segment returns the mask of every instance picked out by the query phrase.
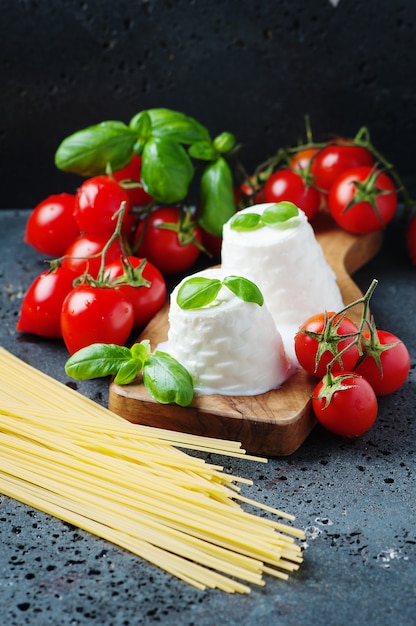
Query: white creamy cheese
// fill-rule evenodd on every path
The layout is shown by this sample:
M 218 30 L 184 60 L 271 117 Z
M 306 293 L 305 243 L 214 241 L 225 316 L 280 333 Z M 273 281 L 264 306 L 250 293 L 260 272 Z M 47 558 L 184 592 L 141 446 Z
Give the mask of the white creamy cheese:
M 207 394 L 217 393 L 225 395 L 257 395 L 278 387 L 294 372 L 285 352 L 281 336 L 266 306 L 243 301 L 231 292 L 227 287 L 223 286 L 213 302 L 198 309 L 184 310 L 177 304 L 177 295 L 182 284 L 191 277 L 187 276 L 172 292 L 170 302 L 168 342 L 159 348 L 168 352 L 186 367 L 194 379 L 196 392 Z M 213 268 L 191 275 L 223 279 L 228 273 L 219 268 Z
M 223 227 L 223 238 L 221 258 L 222 270 L 228 274 L 238 272 L 250 278 L 262 291 L 266 304 L 283 338 L 286 350 L 292 361 L 296 362 L 293 344 L 294 335 L 301 324 L 312 315 L 325 310 L 339 310 L 344 306 L 339 288 L 336 281 L 336 276 L 324 257 L 322 249 L 315 237 L 313 229 L 303 212 L 299 209 L 299 217 L 292 219 L 293 227 L 282 229 L 266 226 L 254 230 L 238 231 L 231 228 L 232 217 Z M 239 214 L 252 213 L 262 214 L 266 208 L 274 206 L 268 203 L 255 205 L 239 212 Z

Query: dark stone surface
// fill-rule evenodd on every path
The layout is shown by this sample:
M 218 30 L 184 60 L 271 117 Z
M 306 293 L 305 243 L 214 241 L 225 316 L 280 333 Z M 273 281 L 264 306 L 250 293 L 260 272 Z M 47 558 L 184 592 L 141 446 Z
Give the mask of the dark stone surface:
M 316 139 L 326 139 L 334 133 L 351 137 L 363 125 L 369 126 L 375 145 L 395 163 L 404 177 L 414 176 L 413 145 L 416 134 L 415 100 L 416 48 L 414 44 L 416 21 L 416 3 L 411 0 L 330 0 L 305 2 L 301 0 L 150 0 L 86 1 L 68 0 L 0 1 L 0 80 L 2 95 L 0 106 L 0 169 L 4 183 L 0 197 L 0 207 L 31 207 L 51 193 L 73 190 L 79 179 L 56 171 L 52 156 L 62 139 L 72 132 L 107 119 L 117 119 L 127 122 L 137 111 L 151 107 L 167 106 L 195 117 L 209 128 L 213 136 L 224 130 L 232 131 L 244 145 L 243 160 L 249 170 L 283 146 L 296 144 L 303 131 L 304 114 L 310 114 Z
M 296 626 L 312 624 L 338 626 L 408 626 L 415 623 L 416 605 L 415 461 L 416 453 L 416 336 L 414 330 L 414 312 L 416 308 L 415 270 L 407 262 L 400 223 L 389 227 L 383 249 L 376 258 L 354 276 L 363 291 L 375 277 L 380 281 L 371 304 L 378 326 L 392 331 L 407 343 L 413 363 L 408 381 L 399 392 L 381 399 L 378 421 L 368 433 L 356 441 L 345 441 L 316 428 L 299 450 L 289 457 L 270 459 L 267 465 L 242 460 L 214 459 L 232 473 L 254 479 L 253 487 L 244 488 L 244 494 L 295 514 L 297 525 L 306 531 L 303 567 L 285 583 L 269 578 L 265 587 L 254 588 L 248 596 L 228 595 L 221 592 L 199 592 L 117 547 L 8 498 L 0 495 L 0 603 L 3 623 L 9 626 L 148 626 L 162 623 L 166 626 L 211 626 L 215 625 Z M 0 212 L 1 263 L 0 268 L 0 345 L 63 382 L 69 382 L 62 367 L 68 355 L 59 341 L 46 341 L 26 335 L 16 336 L 15 325 L 22 296 L 35 275 L 43 268 L 40 256 L 21 242 L 27 212 L 10 210 Z M 107 381 L 79 383 L 79 390 L 99 402 L 107 403 Z

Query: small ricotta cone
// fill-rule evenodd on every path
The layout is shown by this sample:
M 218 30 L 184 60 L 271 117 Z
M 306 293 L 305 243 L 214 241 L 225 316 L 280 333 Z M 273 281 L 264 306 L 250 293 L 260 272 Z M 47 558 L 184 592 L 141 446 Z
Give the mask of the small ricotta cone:
M 279 387 L 294 372 L 285 352 L 282 339 L 266 306 L 243 301 L 223 286 L 214 302 L 199 309 L 182 310 L 176 301 L 180 286 L 191 277 L 188 276 L 172 291 L 170 303 L 168 341 L 160 349 L 166 350 L 188 369 L 194 380 L 196 394 L 247 395 L 257 395 Z M 211 268 L 191 275 L 222 279 L 229 274 L 218 268 Z
M 238 272 L 250 278 L 261 290 L 267 306 L 283 339 L 286 351 L 292 362 L 297 363 L 294 348 L 294 336 L 301 324 L 311 316 L 322 311 L 338 311 L 344 306 L 335 273 L 325 259 L 322 249 L 316 238 L 312 227 L 303 211 L 299 210 L 299 216 L 292 219 L 293 227 L 281 229 L 265 226 L 255 230 L 245 231 L 238 231 L 231 228 L 232 217 L 223 227 L 223 239 L 221 256 L 222 270 L 228 274 Z M 267 207 L 273 206 L 270 202 L 253 206 L 239 212 L 239 214 L 252 213 L 262 214 Z

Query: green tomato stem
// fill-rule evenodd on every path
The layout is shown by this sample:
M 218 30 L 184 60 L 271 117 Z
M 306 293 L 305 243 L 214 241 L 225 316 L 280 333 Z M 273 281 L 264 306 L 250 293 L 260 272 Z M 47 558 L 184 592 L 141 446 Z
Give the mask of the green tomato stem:
M 128 252 L 125 248 L 124 240 L 121 234 L 121 230 L 123 219 L 125 214 L 126 206 L 126 202 L 123 201 L 120 206 L 119 210 L 115 214 L 117 218 L 116 226 L 111 236 L 103 248 L 100 254 L 101 260 L 100 267 L 97 278 L 97 284 L 106 284 L 105 274 L 105 270 L 106 256 L 109 249 L 116 239 L 119 239 L 122 251 L 125 256 L 128 256 Z
M 389 173 L 396 185 L 398 190 L 402 195 L 405 207 L 405 214 L 409 213 L 411 209 L 415 204 L 415 200 L 412 199 L 399 174 L 396 168 L 371 142 L 369 131 L 366 127 L 361 127 L 354 138 L 354 142 L 357 146 L 365 148 L 369 150 L 375 158 L 377 162 L 381 163 Z
M 338 353 L 334 357 L 327 365 L 327 374 L 329 378 L 331 375 L 331 369 L 333 364 L 340 359 L 341 356 L 354 345 L 357 345 L 360 354 L 361 352 L 361 347 L 360 342 L 364 327 L 368 322 L 369 303 L 374 292 L 378 284 L 378 279 L 373 279 L 368 289 L 364 295 L 347 305 L 334 316 L 334 320 L 352 308 L 361 304 L 363 305 L 363 308 L 357 334 L 353 340 Z

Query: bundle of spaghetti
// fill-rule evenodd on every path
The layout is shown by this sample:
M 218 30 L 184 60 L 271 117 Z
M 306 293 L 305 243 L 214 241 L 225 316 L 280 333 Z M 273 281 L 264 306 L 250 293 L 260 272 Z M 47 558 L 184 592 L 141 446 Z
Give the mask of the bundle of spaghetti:
M 302 563 L 302 552 L 296 540 L 303 538 L 303 531 L 276 519 L 274 515 L 293 522 L 293 516 L 243 496 L 240 485 L 253 482 L 225 472 L 223 467 L 186 453 L 181 448 L 204 450 L 219 454 L 266 461 L 248 456 L 238 443 L 178 433 L 131 424 L 76 391 L 41 372 L 0 347 L 0 376 L 3 383 L 0 392 L 0 492 L 122 547 L 200 589 L 217 588 L 227 592 L 250 592 L 250 584 L 264 585 L 264 573 L 284 579 Z M 243 503 L 272 514 L 272 518 L 249 512 L 242 507 Z

